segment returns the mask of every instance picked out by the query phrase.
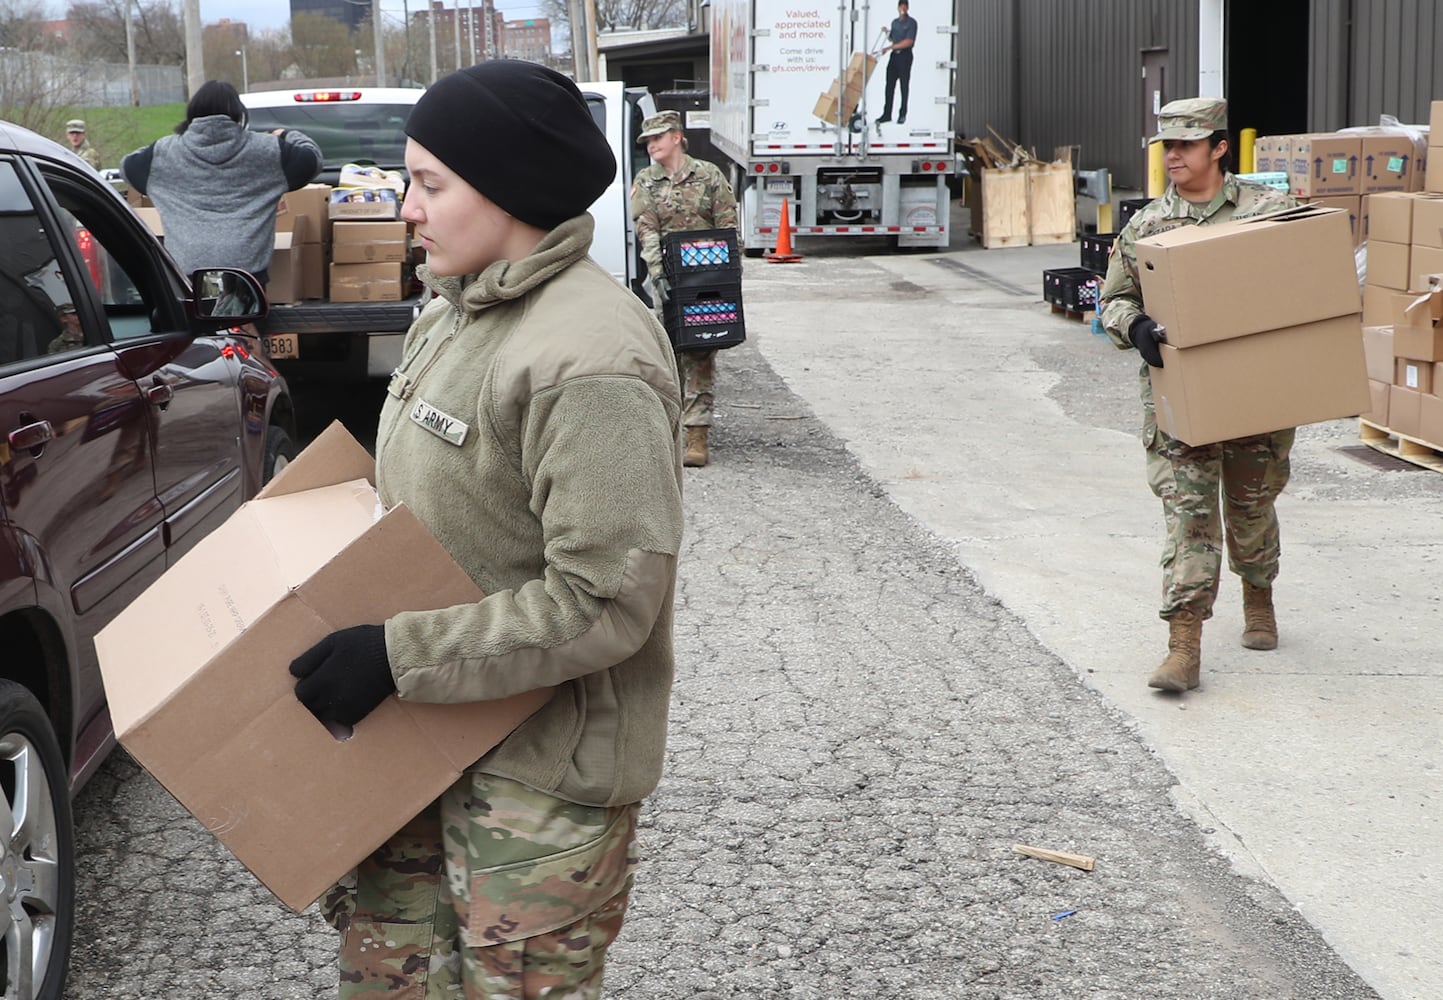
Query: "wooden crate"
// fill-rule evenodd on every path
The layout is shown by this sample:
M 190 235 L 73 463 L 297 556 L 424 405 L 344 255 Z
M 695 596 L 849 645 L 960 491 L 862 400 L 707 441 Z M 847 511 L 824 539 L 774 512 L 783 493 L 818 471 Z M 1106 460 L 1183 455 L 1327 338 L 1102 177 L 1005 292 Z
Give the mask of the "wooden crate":
M 1026 171 L 1019 169 L 983 169 L 982 173 L 981 192 L 981 217 L 980 239 L 984 248 L 1027 246 L 1030 240 Z
M 1029 238 L 1032 245 L 1070 243 L 1076 241 L 1076 199 L 1074 178 L 1070 162 L 1063 161 L 1044 164 L 1030 164 L 1026 166 L 1029 214 Z

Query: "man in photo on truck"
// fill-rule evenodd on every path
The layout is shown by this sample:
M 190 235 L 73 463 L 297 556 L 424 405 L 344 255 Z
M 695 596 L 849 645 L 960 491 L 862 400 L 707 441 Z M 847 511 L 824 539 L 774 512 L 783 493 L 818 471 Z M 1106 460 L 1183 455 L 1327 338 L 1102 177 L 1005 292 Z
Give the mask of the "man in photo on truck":
M 918 26 L 917 21 L 909 16 L 909 0 L 901 0 L 898 4 L 898 17 L 893 20 L 888 33 L 889 44 L 883 47 L 881 53 L 890 53 L 885 78 L 885 100 L 883 112 L 876 121 L 878 125 L 892 121 L 894 94 L 900 82 L 901 95 L 897 124 L 906 124 L 911 72 Z
M 1186 225 L 1211 225 L 1290 207 L 1295 203 L 1287 193 L 1240 180 L 1226 169 L 1229 150 L 1225 101 L 1214 97 L 1171 101 L 1158 113 L 1158 132 L 1149 142 L 1162 142 L 1169 183 L 1164 193 L 1138 212 L 1117 237 L 1100 297 L 1104 329 L 1118 348 L 1136 347 L 1143 361 L 1140 373 L 1147 479 L 1162 503 L 1167 537 L 1161 558 L 1165 585 L 1160 615 L 1169 625 L 1169 654 L 1147 679 L 1150 687 L 1178 693 L 1198 687 L 1200 678 L 1200 641 L 1203 621 L 1211 617 L 1220 577 L 1225 528 L 1230 569 L 1242 578 L 1245 627 L 1240 642 L 1248 649 L 1276 649 L 1278 639 L 1271 589 L 1279 568 L 1280 544 L 1275 502 L 1289 479 L 1293 428 L 1195 447 L 1166 434 L 1157 424 L 1150 371 L 1164 366 L 1159 345 L 1166 333 L 1145 313 L 1135 249 L 1137 240 Z

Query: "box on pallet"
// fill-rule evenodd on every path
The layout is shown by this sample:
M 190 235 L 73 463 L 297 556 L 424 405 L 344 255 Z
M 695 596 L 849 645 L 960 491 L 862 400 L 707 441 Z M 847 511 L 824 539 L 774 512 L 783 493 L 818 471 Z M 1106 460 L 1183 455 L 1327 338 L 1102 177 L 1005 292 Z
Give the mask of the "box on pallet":
M 271 483 L 175 564 L 99 633 L 95 642 L 115 730 L 121 744 L 289 908 L 302 910 L 433 800 L 470 765 L 551 697 L 545 689 L 496 702 L 425 704 L 388 698 L 347 735 L 331 733 L 297 701 L 288 665 L 293 658 L 336 629 L 384 620 L 402 611 L 441 608 L 481 599 L 477 587 L 404 505 L 380 513 L 371 456 L 338 424 L 333 424 Z
M 1391 383 L 1387 381 L 1380 381 L 1369 378 L 1370 408 L 1368 412 L 1361 415 L 1365 420 L 1382 427 L 1389 427 L 1389 399 Z
M 1359 194 L 1361 189 L 1360 154 L 1361 142 L 1358 137 L 1340 133 L 1321 133 L 1294 136 L 1291 143 L 1290 182 L 1294 194 L 1301 197 Z

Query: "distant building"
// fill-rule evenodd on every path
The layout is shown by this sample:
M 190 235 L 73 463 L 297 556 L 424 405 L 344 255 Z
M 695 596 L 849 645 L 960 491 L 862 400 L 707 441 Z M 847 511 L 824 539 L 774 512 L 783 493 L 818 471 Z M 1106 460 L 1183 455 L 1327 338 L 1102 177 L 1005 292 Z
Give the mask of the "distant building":
M 292 18 L 298 15 L 305 14 L 317 15 L 333 19 L 345 25 L 348 29 L 355 30 L 369 18 L 371 8 L 369 3 L 346 0 L 290 0 L 290 10 Z
M 551 26 L 548 18 L 533 18 L 520 20 L 503 21 L 501 34 L 502 40 L 501 53 L 504 57 L 543 63 L 550 62 L 552 55 Z
M 233 21 L 227 18 L 221 18 L 217 22 L 204 25 L 202 29 L 203 39 L 220 47 L 237 48 L 249 43 L 248 25 L 244 22 Z

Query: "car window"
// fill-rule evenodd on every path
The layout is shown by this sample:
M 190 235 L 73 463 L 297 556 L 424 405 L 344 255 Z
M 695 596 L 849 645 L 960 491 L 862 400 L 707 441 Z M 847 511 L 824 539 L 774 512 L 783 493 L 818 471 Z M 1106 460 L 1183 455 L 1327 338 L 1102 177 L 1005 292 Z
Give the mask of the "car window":
M 306 134 L 320 146 L 325 164 L 332 167 L 352 162 L 367 161 L 386 167 L 403 165 L 406 139 L 404 125 L 412 104 L 317 102 L 283 107 L 247 109 L 248 125 L 251 130 L 268 132 L 278 128 L 296 129 Z
M 0 161 L 0 365 L 8 365 L 83 346 L 83 341 L 72 297 L 54 246 L 31 197 L 23 185 L 12 161 Z
M 159 332 L 156 325 L 162 319 L 156 305 L 163 299 L 159 289 L 152 287 L 155 277 L 151 255 L 135 231 L 120 221 L 118 207 L 95 191 L 62 174 L 43 172 L 60 212 L 62 235 L 69 241 L 84 265 L 81 276 L 90 285 L 103 308 L 111 336 L 117 339 L 127 339 Z

